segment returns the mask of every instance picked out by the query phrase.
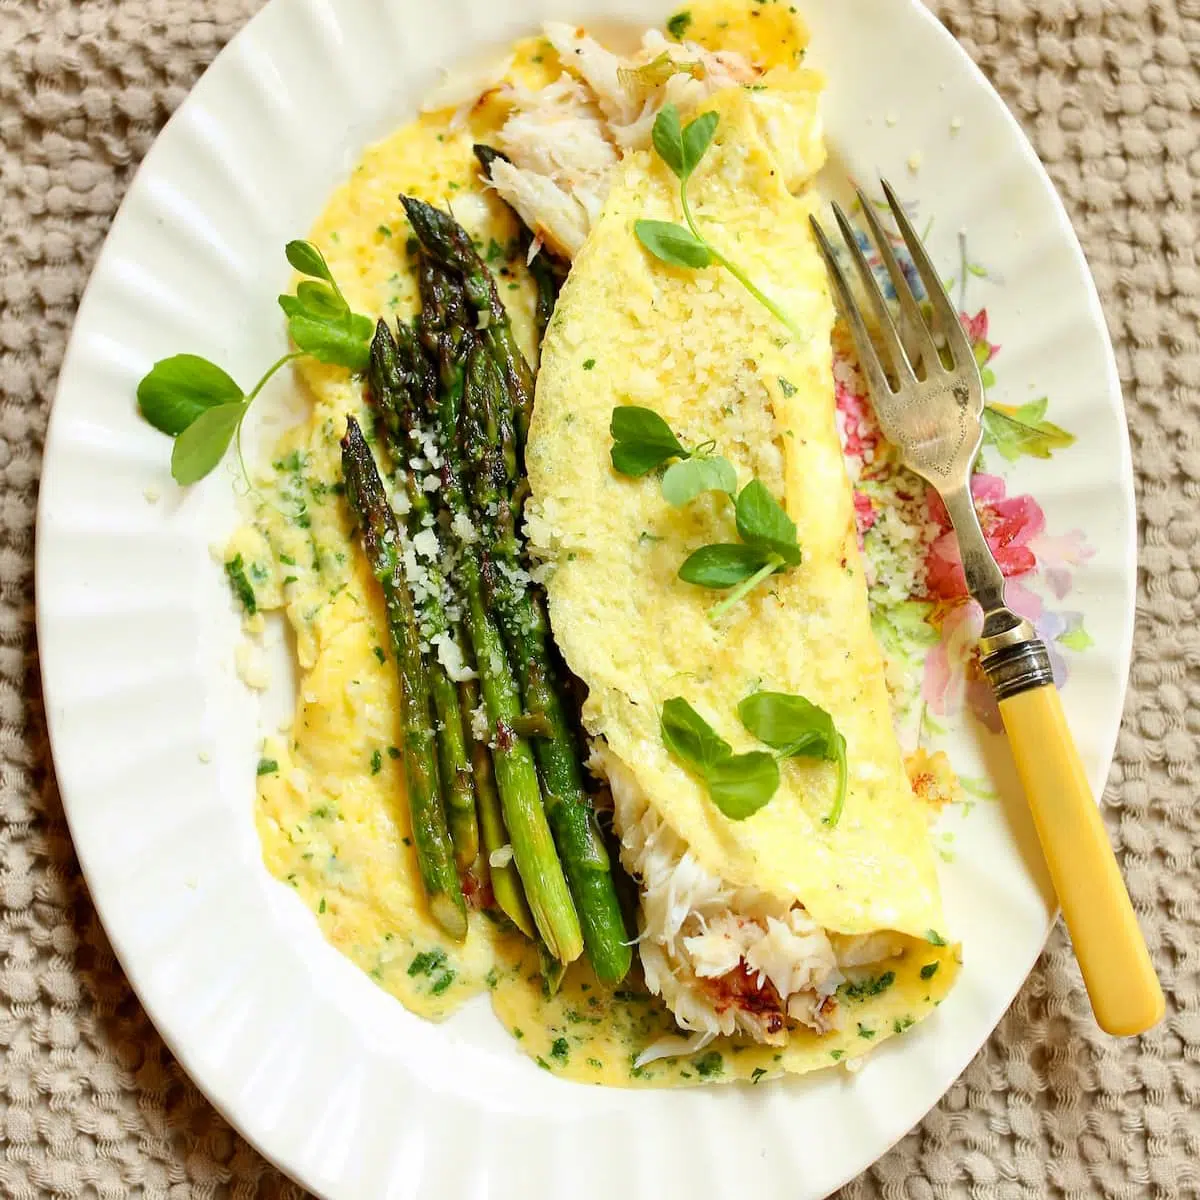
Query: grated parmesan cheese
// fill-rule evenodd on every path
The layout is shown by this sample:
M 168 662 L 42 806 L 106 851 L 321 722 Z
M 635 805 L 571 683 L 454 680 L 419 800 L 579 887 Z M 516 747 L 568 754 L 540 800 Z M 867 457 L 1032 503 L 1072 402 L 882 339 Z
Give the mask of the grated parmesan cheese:
M 430 561 L 436 561 L 440 554 L 440 544 L 436 534 L 432 528 L 424 528 L 411 540 L 415 553 Z
M 469 545 L 477 541 L 477 531 L 468 516 L 462 512 L 457 512 L 453 518 L 451 525 L 451 532 L 465 545 Z
M 461 649 L 453 638 L 448 633 L 440 633 L 432 639 L 432 644 L 436 647 L 438 659 L 452 680 L 460 682 L 476 678 L 476 672 L 467 665 Z
M 470 711 L 469 716 L 472 734 L 476 741 L 486 743 L 490 740 L 491 732 L 486 709 L 482 703 Z

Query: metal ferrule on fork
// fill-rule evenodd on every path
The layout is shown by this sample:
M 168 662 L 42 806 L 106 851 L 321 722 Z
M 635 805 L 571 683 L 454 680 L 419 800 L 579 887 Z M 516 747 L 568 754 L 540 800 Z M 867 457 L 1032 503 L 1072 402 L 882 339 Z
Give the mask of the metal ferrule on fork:
M 1047 648 L 1042 640 L 1036 636 L 1028 622 L 1021 620 L 1014 629 L 1006 632 L 1019 635 L 1013 640 L 1007 640 L 1004 634 L 980 637 L 981 665 L 998 701 L 1031 689 L 1054 684 L 1053 673 Z

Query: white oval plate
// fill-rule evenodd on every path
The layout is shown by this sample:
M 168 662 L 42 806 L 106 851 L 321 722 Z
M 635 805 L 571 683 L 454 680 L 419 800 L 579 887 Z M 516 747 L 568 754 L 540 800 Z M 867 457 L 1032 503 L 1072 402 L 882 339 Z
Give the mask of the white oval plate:
M 37 615 L 45 692 L 58 775 L 79 857 L 110 938 L 137 992 L 175 1054 L 218 1108 L 274 1162 L 315 1191 L 331 1197 L 550 1198 L 568 1187 L 573 1197 L 820 1197 L 867 1166 L 934 1105 L 991 1031 L 1036 959 L 1055 909 L 1003 741 L 956 719 L 953 754 L 958 769 L 1002 798 L 945 814 L 937 837 L 955 836 L 943 876 L 949 924 L 966 949 L 963 977 L 941 1010 L 912 1033 L 885 1044 L 855 1077 L 841 1071 L 779 1084 L 660 1092 L 589 1089 L 553 1079 L 519 1054 L 483 1004 L 438 1027 L 417 1020 L 324 942 L 308 912 L 263 869 L 252 814 L 260 709 L 231 671 L 237 621 L 208 547 L 230 530 L 236 514 L 228 470 L 183 495 L 168 478 L 169 444 L 135 415 L 134 386 L 154 360 L 185 348 L 213 358 L 247 381 L 285 345 L 273 297 L 287 282 L 282 244 L 305 231 L 365 145 L 411 117 L 444 66 L 533 30 L 543 18 L 657 23 L 669 14 L 661 0 L 443 0 L 434 6 L 403 0 L 272 0 L 218 58 L 159 138 L 127 194 L 81 307 L 53 411 L 40 499 L 37 554 Z M 1095 789 L 1102 787 L 1116 739 L 1131 639 L 1135 558 L 1131 468 L 1117 379 L 1095 291 L 1059 200 L 1014 121 L 963 52 L 915 0 L 800 3 L 814 35 L 809 60 L 828 74 L 827 122 L 834 158 L 864 181 L 886 172 L 934 223 L 929 244 L 949 276 L 960 272 L 960 229 L 968 236 L 970 311 L 986 308 L 991 339 L 1004 345 L 991 398 L 1012 405 L 1049 395 L 1049 418 L 1079 439 L 1048 462 L 1024 456 L 1003 471 L 1008 494 L 1034 492 L 1047 517 L 1040 535 L 1018 514 L 1014 545 L 1034 545 L 1040 566 L 1025 582 L 1046 600 L 1072 673 L 1064 699 Z M 1064 606 L 1082 614 L 1084 635 L 1055 616 Z M 1078 529 L 1092 554 L 1080 560 Z

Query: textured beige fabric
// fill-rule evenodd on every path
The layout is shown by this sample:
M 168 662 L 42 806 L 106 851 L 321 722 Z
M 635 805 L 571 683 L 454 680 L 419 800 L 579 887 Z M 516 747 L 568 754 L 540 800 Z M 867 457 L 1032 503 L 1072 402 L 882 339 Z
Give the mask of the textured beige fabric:
M 1067 204 L 1095 272 L 1117 347 L 1133 438 L 1143 544 L 1136 656 L 1124 727 L 1106 796 L 1106 815 L 1169 995 L 1167 1021 L 1141 1041 L 1113 1042 L 1095 1031 L 1067 941 L 1060 930 L 996 1034 L 932 1114 L 844 1194 L 848 1197 L 1190 1197 L 1200 1194 L 1200 915 L 1196 881 L 1200 827 L 1192 784 L 1200 723 L 1200 377 L 1197 185 L 1200 181 L 1200 0 L 941 0 L 934 7 L 996 84 L 1032 136 Z M 256 6 L 255 0 L 0 0 L 0 727 L 0 1194 L 4 1197 L 299 1195 L 224 1124 L 180 1071 L 134 999 L 109 949 L 77 870 L 52 775 L 40 706 L 32 613 L 33 508 L 47 411 L 76 305 L 123 190 L 158 130 L 213 55 Z

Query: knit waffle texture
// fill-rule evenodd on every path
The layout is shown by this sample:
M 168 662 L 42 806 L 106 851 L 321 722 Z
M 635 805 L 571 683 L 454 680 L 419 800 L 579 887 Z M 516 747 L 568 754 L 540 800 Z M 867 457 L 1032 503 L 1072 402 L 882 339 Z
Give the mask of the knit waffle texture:
M 1094 1025 L 1075 961 L 1060 926 L 1000 1027 L 932 1113 L 842 1194 L 845 1200 L 1190 1197 L 1200 1196 L 1200 825 L 1195 790 L 1200 710 L 1200 277 L 1195 248 L 1200 237 L 1200 0 L 931 0 L 935 11 L 991 79 L 1032 139 L 1067 206 L 1097 281 L 1116 348 L 1132 438 L 1139 516 L 1140 564 L 1134 662 L 1123 727 L 1104 799 L 1105 818 L 1167 993 L 1167 1019 L 1142 1039 L 1109 1040 Z M 122 194 L 155 136 L 217 51 L 257 8 L 256 0 L 0 0 L 0 710 L 0 1198 L 302 1196 L 216 1114 L 174 1061 L 129 988 L 105 938 L 78 869 L 55 784 L 40 697 L 33 610 L 34 514 L 47 414 L 76 308 Z

